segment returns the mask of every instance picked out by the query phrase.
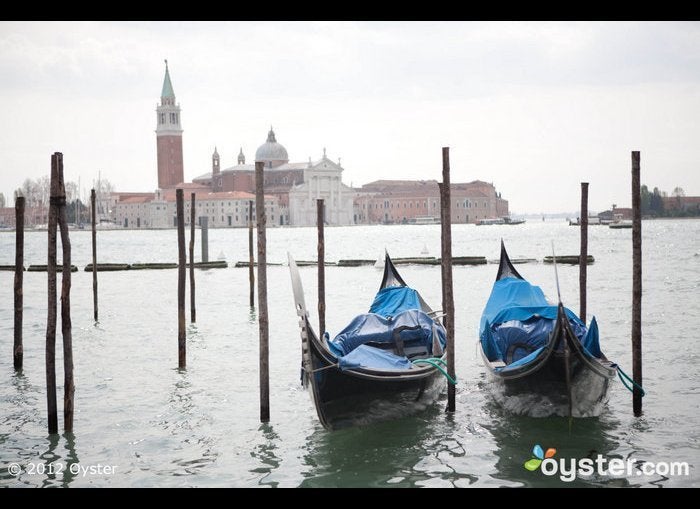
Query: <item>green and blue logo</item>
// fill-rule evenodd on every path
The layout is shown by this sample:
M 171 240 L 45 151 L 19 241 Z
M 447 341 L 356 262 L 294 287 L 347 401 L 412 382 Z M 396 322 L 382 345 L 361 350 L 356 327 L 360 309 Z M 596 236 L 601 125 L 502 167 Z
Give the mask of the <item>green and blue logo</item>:
M 534 456 L 524 463 L 524 468 L 530 471 L 534 471 L 540 468 L 542 462 L 546 459 L 554 457 L 557 452 L 555 448 L 548 448 L 545 453 L 543 449 L 538 443 L 532 448 L 532 456 Z

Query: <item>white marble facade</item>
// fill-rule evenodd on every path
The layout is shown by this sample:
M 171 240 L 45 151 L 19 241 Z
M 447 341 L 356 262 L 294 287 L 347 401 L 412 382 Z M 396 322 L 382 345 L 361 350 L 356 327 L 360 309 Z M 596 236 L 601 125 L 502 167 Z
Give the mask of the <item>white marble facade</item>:
M 290 224 L 296 226 L 311 226 L 317 224 L 317 199 L 325 199 L 325 223 L 329 225 L 353 225 L 353 194 L 352 189 L 342 183 L 342 167 L 325 156 L 325 149 L 324 156 L 318 161 L 309 164 L 304 170 L 304 182 L 291 188 L 289 192 L 289 212 Z

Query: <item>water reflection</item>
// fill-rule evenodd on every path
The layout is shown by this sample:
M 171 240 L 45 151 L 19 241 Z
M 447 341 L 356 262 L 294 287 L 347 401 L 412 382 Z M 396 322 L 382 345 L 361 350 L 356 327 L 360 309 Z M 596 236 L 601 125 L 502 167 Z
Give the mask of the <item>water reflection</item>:
M 267 423 L 263 423 L 257 430 L 261 431 L 265 441 L 257 445 L 251 453 L 251 456 L 260 462 L 260 466 L 250 470 L 251 473 L 260 474 L 257 484 L 265 486 L 277 487 L 280 482 L 270 479 L 271 474 L 280 466 L 281 460 L 275 452 L 279 447 L 279 436 L 274 430 L 273 426 Z
M 444 421 L 442 417 L 442 402 L 416 416 L 330 432 L 317 425 L 315 430 L 308 438 L 303 463 L 307 468 L 302 473 L 305 477 L 299 487 L 384 487 L 388 486 L 409 487 L 435 474 L 416 467 L 427 454 L 438 456 L 440 450 L 435 448 L 436 444 L 443 444 L 442 434 L 437 431 Z M 460 455 L 464 452 L 457 444 Z
M 33 466 L 34 472 L 27 472 L 31 475 L 42 476 L 41 487 L 69 487 L 74 480 L 79 470 L 80 462 L 76 452 L 75 443 L 75 435 L 72 433 L 65 433 L 62 435 L 56 434 L 52 434 L 47 437 L 48 447 L 38 458 L 43 461 L 30 462 Z M 57 451 L 59 444 L 63 439 L 64 445 L 65 453 L 63 457 Z
M 79 467 L 73 465 L 79 465 L 79 460 L 75 448 L 75 437 L 73 433 L 66 433 L 62 435 L 54 434 L 47 436 L 48 443 L 48 447 L 46 451 L 38 457 L 44 462 L 42 464 L 37 463 L 37 472 L 46 474 L 42 481 L 42 487 L 55 487 L 53 486 L 67 487 L 71 484 Z M 62 456 L 56 451 L 62 438 L 64 442 L 65 456 Z M 38 472 L 40 467 L 43 472 Z
M 534 446 L 538 444 L 545 450 L 552 448 L 556 449 L 555 460 L 567 459 L 567 465 L 570 458 L 580 459 L 587 458 L 595 459 L 599 454 L 607 458 L 620 457 L 609 454 L 620 446 L 613 431 L 620 425 L 611 415 L 605 413 L 602 417 L 574 419 L 569 432 L 569 419 L 565 417 L 538 418 L 509 414 L 490 401 L 486 406 L 487 411 L 491 416 L 491 423 L 485 425 L 496 441 L 495 453 L 498 458 L 496 464 L 497 471 L 493 477 L 510 481 L 520 482 L 524 485 L 533 487 L 592 486 L 612 485 L 621 486 L 630 485 L 625 478 L 613 479 L 594 475 L 584 477 L 579 475 L 573 482 L 565 483 L 559 479 L 559 475 L 547 476 L 539 471 L 530 472 L 523 467 L 524 463 L 532 457 L 531 452 Z
M 63 483 L 64 487 L 68 487 L 73 480 L 77 472 L 78 467 L 72 465 L 80 465 L 80 461 L 76 452 L 76 438 L 74 433 L 65 433 L 63 437 L 65 441 L 64 447 L 66 452 L 64 464 L 65 466 L 65 470 L 63 478 Z

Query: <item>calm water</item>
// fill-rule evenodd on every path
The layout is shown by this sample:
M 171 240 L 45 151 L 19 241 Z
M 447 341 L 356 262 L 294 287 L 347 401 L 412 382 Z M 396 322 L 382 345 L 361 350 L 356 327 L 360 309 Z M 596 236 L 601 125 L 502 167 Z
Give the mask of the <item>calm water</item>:
M 196 272 L 198 323 L 188 326 L 188 370 L 177 371 L 177 270 L 99 273 L 100 324 L 92 324 L 91 275 L 82 271 L 91 258 L 89 231 L 72 231 L 73 260 L 82 270 L 73 274 L 72 309 L 76 390 L 74 435 L 47 436 L 44 361 L 46 314 L 46 273 L 25 273 L 24 372 L 16 375 L 12 367 L 13 273 L 0 271 L 0 486 L 531 486 L 562 486 L 561 480 L 522 468 L 534 444 L 556 448 L 560 458 L 581 458 L 599 453 L 608 458 L 634 458 L 641 462 L 684 461 L 691 465 L 690 476 L 594 476 L 575 480 L 574 485 L 655 486 L 697 486 L 700 457 L 700 377 L 696 369 L 700 356 L 697 332 L 700 321 L 700 220 L 644 222 L 644 283 L 643 324 L 645 385 L 644 417 L 632 418 L 631 395 L 616 381 L 608 408 L 599 418 L 575 420 L 570 432 L 566 418 L 513 417 L 492 402 L 475 345 L 480 315 L 495 277 L 496 265 L 454 267 L 458 386 L 456 415 L 444 414 L 445 397 L 433 408 L 413 418 L 329 433 L 320 426 L 309 397 L 299 385 L 300 343 L 287 267 L 268 267 L 271 353 L 271 423 L 258 423 L 258 342 L 256 314 L 248 308 L 248 270 L 231 268 Z M 598 316 L 604 353 L 631 372 L 631 231 L 592 226 L 589 251 L 597 260 L 589 269 L 588 314 Z M 453 255 L 498 256 L 501 235 L 512 257 L 538 258 L 550 254 L 553 239 L 559 255 L 578 253 L 578 229 L 550 221 L 514 226 L 453 226 Z M 377 258 L 386 246 L 392 256 L 417 256 L 426 244 L 432 256 L 439 256 L 439 225 L 327 228 L 326 258 Z M 380 282 L 381 272 L 373 267 L 326 268 L 327 324 L 333 334 L 355 314 L 366 311 Z M 98 232 L 99 259 L 104 262 L 177 261 L 176 231 Z M 284 262 L 289 249 L 297 259 L 315 259 L 315 229 L 268 229 L 268 262 Z M 210 230 L 210 259 L 222 252 L 230 263 L 248 258 L 246 230 Z M 441 301 L 439 266 L 401 266 L 402 277 L 438 308 Z M 553 268 L 540 262 L 517 266 L 520 272 L 551 296 L 556 294 Z M 562 297 L 567 306 L 578 310 L 578 267 L 560 266 Z M 46 232 L 26 233 L 26 265 L 46 262 Z M 0 264 L 14 264 L 14 232 L 1 232 Z M 311 309 L 316 297 L 316 268 L 300 268 Z M 59 410 L 62 402 L 62 364 L 59 332 L 57 368 Z M 23 468 L 18 476 L 9 471 L 14 462 Z

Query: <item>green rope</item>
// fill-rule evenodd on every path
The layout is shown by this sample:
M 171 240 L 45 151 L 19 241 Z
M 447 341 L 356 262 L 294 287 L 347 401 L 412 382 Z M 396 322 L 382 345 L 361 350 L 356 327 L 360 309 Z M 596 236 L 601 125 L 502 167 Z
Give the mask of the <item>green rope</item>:
M 440 364 L 441 364 L 446 367 L 447 364 L 445 360 L 441 358 L 431 357 L 433 358 L 421 359 L 417 359 L 418 361 L 423 360 L 431 360 Z
M 452 385 L 456 385 L 457 381 L 450 376 L 440 364 L 446 367 L 446 362 L 440 358 L 427 358 L 425 359 L 417 359 L 412 361 L 413 364 L 427 364 L 431 365 L 441 372 Z
M 618 375 L 621 381 L 625 387 L 631 392 L 633 392 L 633 387 L 636 387 L 641 392 L 641 396 L 644 397 L 646 393 L 642 386 L 638 384 L 618 366 L 620 365 L 614 364 L 615 368 L 617 369 Z M 627 382 L 631 382 L 631 385 Z

